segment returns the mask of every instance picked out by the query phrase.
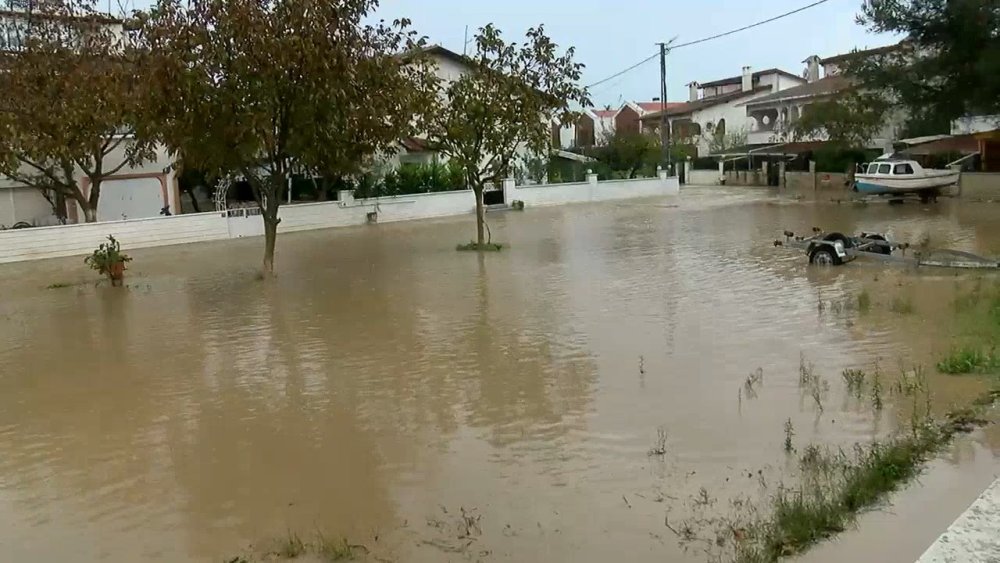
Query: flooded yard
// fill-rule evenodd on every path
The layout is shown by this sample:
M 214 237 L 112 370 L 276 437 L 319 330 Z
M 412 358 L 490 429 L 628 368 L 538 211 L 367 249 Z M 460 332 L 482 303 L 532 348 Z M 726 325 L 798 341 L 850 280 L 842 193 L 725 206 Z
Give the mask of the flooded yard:
M 969 402 L 989 387 L 982 377 L 938 375 L 934 366 L 960 336 L 952 321 L 954 300 L 964 287 L 998 279 L 982 273 L 911 269 L 857 262 L 838 268 L 811 268 L 804 256 L 769 244 L 785 229 L 807 234 L 813 226 L 845 232 L 889 230 L 897 239 L 1000 255 L 1000 204 L 856 205 L 787 200 L 765 190 L 690 188 L 677 199 L 531 209 L 489 216 L 493 239 L 510 243 L 503 252 L 479 256 L 453 250 L 474 232 L 473 217 L 279 235 L 276 281 L 255 281 L 261 239 L 134 251 L 125 291 L 95 286 L 80 258 L 0 266 L 0 553 L 8 561 L 225 561 L 292 534 L 346 538 L 363 558 L 381 561 L 706 561 L 704 550 L 684 544 L 663 524 L 702 512 L 726 514 L 738 495 L 757 495 L 795 472 L 783 446 L 788 423 L 796 449 L 814 443 L 847 447 L 889 434 L 907 422 L 910 399 L 890 392 L 900 372 L 924 367 L 935 413 Z M 961 439 L 932 464 L 926 487 L 910 486 L 898 496 L 899 516 L 866 514 L 858 529 L 805 555 L 807 561 L 834 561 L 845 552 L 860 560 L 890 537 L 899 539 L 880 561 L 912 561 L 1000 471 L 1000 432 L 990 426 Z M 886 376 L 883 410 L 846 389 L 843 369 L 871 370 L 877 362 Z M 814 396 L 800 386 L 800 366 L 811 364 L 820 384 Z

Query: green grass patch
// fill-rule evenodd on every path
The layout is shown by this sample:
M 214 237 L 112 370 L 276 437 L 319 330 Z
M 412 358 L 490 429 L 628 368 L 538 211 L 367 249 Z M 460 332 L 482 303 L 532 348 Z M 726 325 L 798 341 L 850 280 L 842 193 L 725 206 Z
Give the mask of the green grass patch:
M 480 244 L 474 241 L 472 241 L 466 244 L 460 244 L 456 246 L 456 251 L 477 251 L 481 252 L 488 251 L 500 251 L 503 249 L 503 245 L 499 243 L 492 243 L 492 242 Z
M 289 531 L 287 536 L 273 542 L 271 550 L 263 553 L 249 553 L 238 555 L 226 560 L 229 563 L 244 563 L 286 561 L 292 561 L 308 555 L 320 561 L 331 562 L 351 560 L 368 553 L 368 548 L 362 545 L 352 545 L 344 538 L 332 540 L 318 532 L 313 540 L 304 540 L 296 533 Z
M 971 409 L 951 413 L 941 422 L 926 421 L 907 434 L 865 446 L 857 445 L 851 454 L 841 450 L 831 451 L 812 446 L 807 447 L 799 460 L 803 473 L 803 483 L 797 488 L 779 487 L 762 517 L 754 509 L 752 521 L 733 521 L 727 523 L 733 545 L 731 561 L 735 563 L 771 563 L 801 553 L 813 545 L 843 531 L 853 524 L 861 512 L 883 501 L 887 496 L 920 474 L 927 459 L 952 440 L 956 434 L 967 432 L 984 423 Z M 1000 397 L 1000 392 L 994 392 L 980 402 L 984 407 Z
M 866 313 L 870 311 L 872 303 L 870 295 L 867 290 L 862 290 L 857 297 L 857 303 L 859 312 Z
M 990 373 L 1000 369 L 1000 360 L 993 351 L 986 352 L 979 348 L 971 346 L 963 346 L 951 350 L 937 365 L 938 371 L 945 374 L 959 375 L 963 374 Z
M 912 301 L 909 297 L 901 297 L 897 296 L 892 302 L 890 306 L 891 311 L 898 314 L 908 315 L 914 313 L 914 307 Z

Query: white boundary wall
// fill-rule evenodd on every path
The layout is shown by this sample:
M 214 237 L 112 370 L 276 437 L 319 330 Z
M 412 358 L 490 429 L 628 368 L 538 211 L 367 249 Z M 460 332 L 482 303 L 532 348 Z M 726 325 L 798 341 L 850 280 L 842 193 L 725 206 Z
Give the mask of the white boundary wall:
M 529 186 L 514 186 L 512 179 L 504 182 L 505 200 L 508 204 L 516 200 L 524 201 L 526 207 L 553 205 L 584 202 L 594 202 L 625 199 L 674 195 L 679 194 L 679 182 L 677 177 L 669 177 L 662 170 L 657 178 L 649 178 L 626 180 L 615 180 L 598 182 L 596 174 L 588 174 L 586 182 L 535 185 Z
M 228 212 L 212 212 L 130 220 L 0 231 L 0 263 L 90 254 L 110 234 L 119 240 L 125 249 L 131 249 L 220 240 L 263 235 L 263 221 L 255 209 L 239 209 Z M 377 222 L 390 222 L 469 214 L 475 211 L 475 197 L 471 190 L 464 190 L 371 199 L 355 200 L 349 191 L 340 193 L 340 201 L 287 205 L 280 207 L 279 233 L 366 224 L 369 213 L 377 212 Z M 595 175 L 588 175 L 588 182 L 516 187 L 511 179 L 504 182 L 505 201 L 522 200 L 527 207 L 674 195 L 678 193 L 678 181 L 661 173 L 660 178 L 598 182 Z

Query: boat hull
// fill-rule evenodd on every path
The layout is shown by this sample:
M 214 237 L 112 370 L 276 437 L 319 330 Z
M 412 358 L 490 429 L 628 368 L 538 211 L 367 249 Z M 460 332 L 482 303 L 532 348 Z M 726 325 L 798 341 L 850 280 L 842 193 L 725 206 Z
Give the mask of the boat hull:
M 855 182 L 855 191 L 865 194 L 874 195 L 883 195 L 917 193 L 931 191 L 937 191 L 957 183 L 959 179 L 959 172 L 946 172 L 946 173 L 908 178 L 888 178 L 884 176 L 878 176 L 863 174 L 856 175 Z

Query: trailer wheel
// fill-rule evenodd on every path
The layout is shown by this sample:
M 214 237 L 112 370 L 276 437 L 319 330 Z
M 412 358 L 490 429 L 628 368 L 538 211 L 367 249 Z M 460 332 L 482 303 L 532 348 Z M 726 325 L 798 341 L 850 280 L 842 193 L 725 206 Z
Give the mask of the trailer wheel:
M 841 260 L 831 248 L 824 246 L 813 248 L 809 255 L 809 260 L 810 264 L 825 266 L 837 266 L 842 264 Z
M 834 232 L 826 235 L 823 240 L 831 242 L 835 242 L 840 241 L 845 249 L 852 248 L 854 245 L 852 240 L 848 237 L 840 233 Z
M 866 237 L 870 240 L 874 240 L 886 242 L 886 245 L 878 245 L 874 246 L 871 252 L 879 254 L 887 255 L 891 255 L 892 251 L 892 247 L 889 245 L 884 236 L 876 234 Z

